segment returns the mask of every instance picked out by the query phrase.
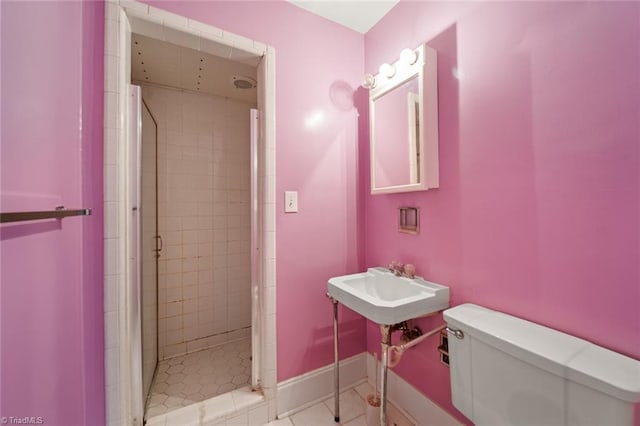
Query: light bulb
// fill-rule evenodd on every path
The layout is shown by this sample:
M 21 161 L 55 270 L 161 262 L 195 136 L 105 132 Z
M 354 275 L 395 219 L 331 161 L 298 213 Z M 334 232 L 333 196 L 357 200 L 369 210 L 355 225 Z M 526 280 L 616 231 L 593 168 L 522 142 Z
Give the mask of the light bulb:
M 402 61 L 408 63 L 409 65 L 413 65 L 417 61 L 418 57 L 418 53 L 411 49 L 406 48 L 401 51 L 400 57 Z
M 362 87 L 369 89 L 374 88 L 376 84 L 375 78 L 372 74 L 368 73 L 365 73 L 362 80 Z
M 387 78 L 391 78 L 395 75 L 395 71 L 396 71 L 394 66 L 387 63 L 385 63 L 380 66 L 379 71 L 380 74 L 386 76 Z

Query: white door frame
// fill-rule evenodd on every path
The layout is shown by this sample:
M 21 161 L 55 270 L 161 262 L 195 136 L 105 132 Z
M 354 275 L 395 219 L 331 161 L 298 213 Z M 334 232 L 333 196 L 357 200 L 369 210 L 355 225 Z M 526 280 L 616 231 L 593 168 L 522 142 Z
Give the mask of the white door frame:
M 140 397 L 133 396 L 138 389 L 136 377 L 141 376 L 141 367 L 134 358 L 132 341 L 136 324 L 132 313 L 130 243 L 132 233 L 130 184 L 131 176 L 127 133 L 129 118 L 128 86 L 131 80 L 130 44 L 132 31 L 147 36 L 191 48 L 206 50 L 205 45 L 213 43 L 230 52 L 230 59 L 262 57 L 258 69 L 258 108 L 260 113 L 258 161 L 259 205 L 259 255 L 257 291 L 252 292 L 258 299 L 258 314 L 252 316 L 258 324 L 260 344 L 252 348 L 255 362 L 259 363 L 260 385 L 266 400 L 274 400 L 276 388 L 275 257 L 275 51 L 271 46 L 135 1 L 108 0 L 106 4 L 105 43 L 105 137 L 104 141 L 105 211 L 105 338 L 106 409 L 108 425 L 142 425 L 144 415 Z M 269 410 L 270 419 L 275 418 L 275 410 Z

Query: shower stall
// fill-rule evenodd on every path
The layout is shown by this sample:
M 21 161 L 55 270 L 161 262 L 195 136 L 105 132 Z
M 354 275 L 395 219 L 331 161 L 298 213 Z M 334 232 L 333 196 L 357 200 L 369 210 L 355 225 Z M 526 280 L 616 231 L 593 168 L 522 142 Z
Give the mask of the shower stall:
M 256 261 L 251 255 L 257 233 L 257 207 L 256 170 L 257 160 L 256 67 L 207 54 L 132 33 L 131 66 L 133 106 L 139 110 L 138 134 L 138 213 L 137 273 L 141 313 L 142 402 L 145 407 L 145 419 L 243 387 L 257 385 L 252 378 L 252 274 Z

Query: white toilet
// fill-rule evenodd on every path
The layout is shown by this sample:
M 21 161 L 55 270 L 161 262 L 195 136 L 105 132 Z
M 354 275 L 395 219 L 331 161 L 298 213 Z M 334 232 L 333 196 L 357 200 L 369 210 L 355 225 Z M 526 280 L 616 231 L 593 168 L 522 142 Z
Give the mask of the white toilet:
M 450 373 L 453 405 L 477 426 L 521 425 L 588 425 L 601 426 L 634 424 L 634 404 L 640 402 L 640 361 L 625 356 L 586 341 L 528 321 L 472 304 L 463 304 L 445 311 L 444 316 L 449 332 Z M 640 419 L 635 419 L 636 424 L 640 425 Z

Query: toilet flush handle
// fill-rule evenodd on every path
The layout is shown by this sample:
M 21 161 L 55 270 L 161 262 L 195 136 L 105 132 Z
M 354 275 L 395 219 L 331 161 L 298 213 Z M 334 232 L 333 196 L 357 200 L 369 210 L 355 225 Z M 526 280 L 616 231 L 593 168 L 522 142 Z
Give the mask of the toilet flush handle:
M 447 325 L 446 330 L 446 331 L 454 336 L 458 339 L 462 339 L 464 338 L 464 334 L 461 330 L 457 330 L 449 327 Z

